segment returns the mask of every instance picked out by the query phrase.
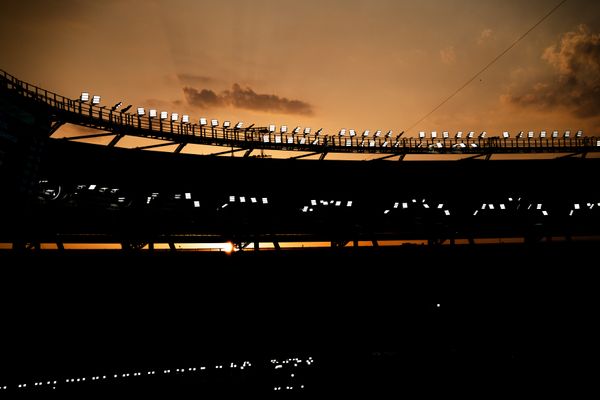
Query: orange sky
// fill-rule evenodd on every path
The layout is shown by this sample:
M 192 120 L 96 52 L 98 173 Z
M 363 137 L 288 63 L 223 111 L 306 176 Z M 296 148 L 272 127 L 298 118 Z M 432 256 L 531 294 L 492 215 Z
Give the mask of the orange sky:
M 558 2 L 545 0 L 458 0 L 454 1 L 350 0 L 288 1 L 284 0 L 218 1 L 166 0 L 83 1 L 4 0 L 0 20 L 0 68 L 24 80 L 76 99 L 83 89 L 102 96 L 103 104 L 112 105 L 121 99 L 126 104 L 188 114 L 195 120 L 202 116 L 265 125 L 269 123 L 308 126 L 333 134 L 341 128 L 361 130 L 406 130 L 518 38 Z M 524 130 L 583 129 L 587 135 L 598 134 L 600 103 L 600 3 L 587 0 L 569 0 L 553 15 L 451 101 L 412 130 L 466 130 L 495 132 Z

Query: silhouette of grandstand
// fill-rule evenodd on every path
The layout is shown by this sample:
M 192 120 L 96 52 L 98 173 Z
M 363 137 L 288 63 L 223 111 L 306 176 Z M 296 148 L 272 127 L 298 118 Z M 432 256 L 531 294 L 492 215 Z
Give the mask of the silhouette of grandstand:
M 589 267 L 579 260 L 596 257 L 600 232 L 600 188 L 595 182 L 599 164 L 600 138 L 557 132 L 496 137 L 441 133 L 409 139 L 392 133 L 341 131 L 334 135 L 303 129 L 233 125 L 202 119 L 197 124 L 140 108 L 133 114 L 103 107 L 91 98 L 69 99 L 0 72 L 0 204 L 2 212 L 0 262 L 5 284 L 3 318 L 12 329 L 5 332 L 2 345 L 20 349 L 16 355 L 4 357 L 0 375 L 11 385 L 53 375 L 65 379 L 84 368 L 90 376 L 122 366 L 195 360 L 209 353 L 248 353 L 248 349 L 315 351 L 333 383 L 320 376 L 314 384 L 325 391 L 353 391 L 342 383 L 364 370 L 338 354 L 393 349 L 399 362 L 379 373 L 370 371 L 358 385 L 366 392 L 426 385 L 430 377 L 460 388 L 463 376 L 470 375 L 493 386 L 504 378 L 489 371 L 500 369 L 510 374 L 506 391 L 527 381 L 527 368 L 572 353 L 551 332 L 557 322 L 585 333 L 585 314 L 590 306 Z M 65 139 L 51 137 L 65 123 L 96 129 L 98 133 Z M 135 149 L 117 148 L 116 144 L 127 135 L 161 141 Z M 211 145 L 216 149 L 209 155 L 182 154 L 188 145 Z M 328 160 L 333 153 L 365 154 L 370 161 Z M 85 144 L 72 140 L 106 136 L 113 138 L 108 145 Z M 254 157 L 262 151 L 285 150 L 290 156 L 282 159 Z M 543 159 L 499 159 L 506 155 L 545 155 Z M 235 251 L 203 252 L 177 251 L 188 247 L 209 249 Z M 402 374 L 405 387 L 383 378 Z M 440 161 L 408 161 L 417 156 L 439 157 Z M 173 145 L 174 152 L 153 152 L 148 149 Z M 119 248 L 115 251 L 93 247 L 108 244 Z M 552 355 L 545 350 L 551 341 L 555 345 Z

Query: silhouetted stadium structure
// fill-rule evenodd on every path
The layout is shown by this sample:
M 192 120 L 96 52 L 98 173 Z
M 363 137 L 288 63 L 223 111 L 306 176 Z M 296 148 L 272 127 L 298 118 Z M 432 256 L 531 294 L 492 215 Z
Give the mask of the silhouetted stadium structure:
M 596 257 L 600 232 L 600 189 L 597 182 L 599 138 L 561 132 L 494 136 L 440 132 L 409 139 L 392 133 L 341 131 L 332 136 L 308 129 L 246 126 L 202 119 L 197 124 L 140 107 L 135 114 L 101 106 L 93 96 L 69 99 L 0 72 L 0 204 L 2 208 L 0 263 L 4 286 L 1 314 L 4 326 L 3 345 L 18 350 L 14 356 L 3 356 L 0 390 L 19 390 L 18 383 L 37 391 L 35 383 L 167 369 L 172 365 L 199 368 L 204 355 L 258 352 L 257 348 L 300 351 L 315 356 L 316 366 L 326 371 L 305 386 L 314 393 L 364 390 L 364 395 L 408 387 L 438 394 L 479 381 L 511 391 L 531 379 L 528 372 L 573 351 L 555 333 L 557 325 L 569 327 L 583 341 L 591 292 L 591 267 L 580 260 Z M 184 243 L 232 243 L 234 253 L 176 251 Z M 99 133 L 56 140 L 50 136 L 65 123 L 96 129 Z M 131 150 L 114 146 L 126 135 L 163 141 Z M 347 356 L 347 348 L 364 355 L 376 350 L 393 350 L 373 369 L 372 358 Z M 329 160 L 331 153 L 368 153 L 370 161 Z M 71 245 L 117 244 L 123 251 L 73 250 Z M 189 144 L 213 145 L 212 155 L 181 154 Z M 499 160 L 501 154 L 546 154 L 544 159 Z M 114 138 L 106 146 L 73 141 L 102 136 Z M 261 151 L 284 150 L 289 157 L 281 159 L 260 157 Z M 146 151 L 156 146 L 177 145 L 172 153 Z M 289 384 L 269 382 L 259 386 L 275 392 Z M 73 384 L 69 390 L 98 390 L 98 386 Z M 410 157 L 428 155 L 441 161 L 407 161 Z M 141 379 L 149 393 L 158 388 Z

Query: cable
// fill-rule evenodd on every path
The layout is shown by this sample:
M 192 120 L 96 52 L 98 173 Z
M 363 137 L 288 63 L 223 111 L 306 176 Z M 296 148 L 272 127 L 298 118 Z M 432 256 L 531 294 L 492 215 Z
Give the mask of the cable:
M 427 118 L 455 96 L 480 75 L 484 72 L 528 35 L 532 31 L 564 4 L 568 0 L 563 0 L 553 8 L 529 29 L 518 38 L 507 48 L 492 60 L 473 76 L 455 91 L 446 98 L 432 110 L 408 128 L 406 131 L 410 131 L 416 126 Z

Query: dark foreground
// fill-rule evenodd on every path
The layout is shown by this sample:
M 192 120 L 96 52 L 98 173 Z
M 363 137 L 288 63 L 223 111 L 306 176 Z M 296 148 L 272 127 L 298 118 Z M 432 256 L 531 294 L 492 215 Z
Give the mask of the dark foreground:
M 588 379 L 579 369 L 593 353 L 597 308 L 594 281 L 598 243 L 568 242 L 555 244 L 417 247 L 366 249 L 322 249 L 280 252 L 270 251 L 235 253 L 157 253 L 81 252 L 0 253 L 1 321 L 0 392 L 48 391 L 69 394 L 157 394 L 168 399 L 190 394 L 328 394 L 360 394 L 382 398 L 392 392 L 400 394 L 416 393 L 418 397 L 444 394 L 509 395 L 567 388 L 569 394 Z M 284 359 L 314 360 L 291 369 L 291 363 L 273 368 Z M 206 371 L 179 372 L 175 369 L 207 367 Z M 66 379 L 87 377 L 86 382 L 65 384 Z M 128 374 L 132 376 L 114 379 L 114 374 Z M 105 375 L 109 378 L 91 381 L 92 377 Z M 247 360 L 253 366 L 238 368 Z M 134 378 L 136 371 L 146 375 Z

